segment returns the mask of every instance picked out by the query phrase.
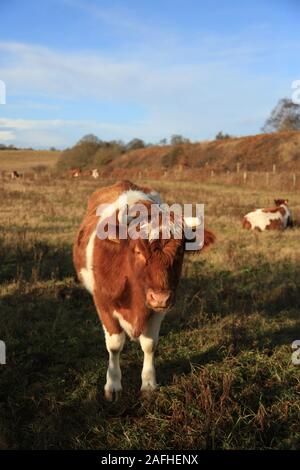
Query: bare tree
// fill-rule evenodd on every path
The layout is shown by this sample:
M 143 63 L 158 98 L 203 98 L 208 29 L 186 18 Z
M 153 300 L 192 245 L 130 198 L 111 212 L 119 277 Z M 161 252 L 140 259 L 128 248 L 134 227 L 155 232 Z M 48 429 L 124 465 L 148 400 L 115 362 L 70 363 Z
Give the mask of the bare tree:
M 86 143 L 99 144 L 103 141 L 93 134 L 88 134 L 84 136 L 76 143 L 79 144 Z
M 215 138 L 217 140 L 222 140 L 231 138 L 231 136 L 229 134 L 225 133 L 222 132 L 224 131 L 219 131 L 221 132 L 218 132 Z
M 126 148 L 127 151 L 137 149 L 143 148 L 145 147 L 145 143 L 142 139 L 136 138 L 133 139 L 127 143 Z
M 266 121 L 262 129 L 263 132 L 290 131 L 288 130 L 300 130 L 300 105 L 296 104 L 291 100 L 287 98 L 284 98 L 280 100 L 272 111 L 270 117 Z
M 191 141 L 187 138 L 183 137 L 183 136 L 178 134 L 174 134 L 173 136 L 172 134 L 170 141 L 171 145 L 178 145 L 186 143 L 188 143 Z

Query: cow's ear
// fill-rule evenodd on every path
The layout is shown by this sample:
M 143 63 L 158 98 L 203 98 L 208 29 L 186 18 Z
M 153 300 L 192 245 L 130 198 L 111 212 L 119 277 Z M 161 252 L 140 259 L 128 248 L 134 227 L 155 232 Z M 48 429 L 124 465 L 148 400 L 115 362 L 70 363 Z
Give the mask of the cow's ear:
M 205 248 L 214 243 L 216 238 L 214 233 L 209 230 L 204 229 L 204 243 L 203 248 Z
M 210 230 L 204 229 L 203 237 L 196 238 L 196 234 L 194 238 L 189 237 L 185 239 L 185 251 L 188 253 L 196 253 L 206 248 L 210 245 L 215 242 L 215 236 Z M 202 222 L 198 217 L 185 217 L 184 220 L 185 228 L 190 234 L 198 228 Z M 191 244 L 193 245 L 191 250 Z
M 196 254 L 207 248 L 209 246 L 214 243 L 216 238 L 214 234 L 210 230 L 204 229 L 204 239 L 200 238 L 200 239 L 195 238 L 191 240 L 185 240 L 185 252 L 187 253 Z M 191 243 L 193 243 L 193 245 L 192 250 L 190 247 Z

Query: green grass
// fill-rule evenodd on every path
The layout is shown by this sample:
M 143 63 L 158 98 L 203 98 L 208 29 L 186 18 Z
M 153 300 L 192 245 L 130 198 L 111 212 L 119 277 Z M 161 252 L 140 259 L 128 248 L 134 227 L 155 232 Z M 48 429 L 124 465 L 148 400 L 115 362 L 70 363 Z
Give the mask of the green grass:
M 122 354 L 123 395 L 116 404 L 108 404 L 102 397 L 107 361 L 102 329 L 90 297 L 76 281 L 71 260 L 72 239 L 85 210 L 87 196 L 97 187 L 108 182 L 80 181 L 57 179 L 46 183 L 42 179 L 34 182 L 8 181 L 2 185 L 0 205 L 0 339 L 7 343 L 7 364 L 0 366 L 0 449 L 134 449 L 138 448 L 167 449 L 300 449 L 300 388 L 299 369 L 291 363 L 291 343 L 300 337 L 300 262 L 299 228 L 280 233 L 250 233 L 241 229 L 241 215 L 254 206 L 268 206 L 277 192 L 195 183 L 182 183 L 180 189 L 172 182 L 150 182 L 170 202 L 205 202 L 207 224 L 217 235 L 216 245 L 201 256 L 191 256 L 186 259 L 176 305 L 163 324 L 157 356 L 157 376 L 162 388 L 151 397 L 142 398 L 139 394 L 142 353 L 138 344 L 128 340 Z M 300 220 L 300 194 L 287 192 L 295 218 Z

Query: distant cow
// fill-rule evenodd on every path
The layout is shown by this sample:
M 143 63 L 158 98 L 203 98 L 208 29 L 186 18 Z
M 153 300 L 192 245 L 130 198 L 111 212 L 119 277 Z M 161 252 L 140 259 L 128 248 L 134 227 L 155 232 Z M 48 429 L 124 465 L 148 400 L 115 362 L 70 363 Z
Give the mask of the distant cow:
M 71 177 L 73 178 L 77 178 L 81 176 L 82 174 L 82 170 L 79 168 L 71 168 L 69 172 Z
M 125 332 L 132 339 L 138 340 L 144 353 L 141 391 L 147 391 L 157 388 L 154 364 L 154 353 L 158 340 L 161 323 L 167 311 L 174 303 L 177 286 L 180 278 L 184 254 L 186 249 L 186 240 L 182 229 L 179 236 L 163 239 L 161 233 L 165 226 L 160 218 L 155 230 L 150 215 L 152 206 L 161 203 L 159 194 L 147 188 L 139 187 L 128 181 L 122 181 L 112 186 L 100 189 L 93 193 L 89 200 L 87 211 L 74 242 L 73 253 L 74 264 L 79 278 L 87 290 L 92 294 L 95 306 L 103 326 L 109 358 L 106 383 L 104 389 L 107 401 L 116 398 L 121 389 L 121 372 L 119 362 L 119 356 L 125 341 Z M 148 237 L 144 238 L 120 237 L 121 230 L 128 226 L 128 216 L 124 213 L 137 205 L 142 203 L 146 210 L 146 216 L 143 223 Z M 105 239 L 98 236 L 97 224 L 107 224 L 113 215 L 115 232 Z M 172 221 L 174 234 L 185 225 L 191 227 L 195 222 L 195 217 L 185 219 L 180 216 L 180 220 Z M 198 245 L 198 249 L 214 242 L 214 234 L 204 229 L 204 245 Z M 107 204 L 105 211 L 99 214 L 99 205 Z
M 15 179 L 20 178 L 21 174 L 20 174 L 16 171 L 15 170 L 11 172 L 10 175 L 11 179 Z
M 94 169 L 92 170 L 92 174 L 91 176 L 95 179 L 99 178 L 100 175 L 98 169 Z
M 255 229 L 259 231 L 284 229 L 288 227 L 293 225 L 291 213 L 288 207 L 288 200 L 280 199 L 275 199 L 275 207 L 269 208 L 257 209 L 245 215 L 243 221 L 243 227 L 246 229 Z
M 95 179 L 97 179 L 99 177 L 99 173 L 98 169 L 94 169 L 90 170 L 84 170 L 81 174 L 81 176 L 89 176 Z

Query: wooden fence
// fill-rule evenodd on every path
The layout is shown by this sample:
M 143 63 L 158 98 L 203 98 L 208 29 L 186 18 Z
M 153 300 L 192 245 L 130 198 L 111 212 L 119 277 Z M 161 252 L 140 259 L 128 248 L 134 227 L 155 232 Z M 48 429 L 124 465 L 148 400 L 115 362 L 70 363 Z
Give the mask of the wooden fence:
M 215 169 L 195 169 L 190 168 L 186 169 L 176 169 L 166 170 L 162 169 L 152 170 L 128 169 L 119 169 L 99 171 L 100 177 L 111 180 L 129 179 L 133 181 L 146 180 L 155 180 L 185 182 L 192 181 L 202 183 L 209 183 L 225 185 L 240 186 L 256 189 L 272 189 L 280 191 L 300 191 L 300 172 L 282 172 L 272 171 L 268 172 L 244 171 L 223 171 Z M 66 178 L 70 179 L 70 175 L 56 173 L 47 171 L 39 174 L 32 172 L 24 172 L 21 178 L 13 181 L 23 180 L 32 181 L 37 181 L 41 180 L 45 182 L 55 179 Z M 2 173 L 0 179 L 8 181 L 10 177 L 8 173 Z M 78 180 L 85 179 L 92 179 L 89 177 L 82 177 Z
M 274 189 L 292 191 L 300 191 L 300 172 L 266 172 L 244 171 L 235 172 L 231 171 L 206 170 L 198 169 L 187 169 L 180 171 L 174 169 L 165 171 L 161 170 L 150 171 L 148 170 L 132 170 L 116 169 L 111 172 L 100 172 L 100 176 L 107 178 L 142 180 L 146 179 L 153 180 L 178 181 L 199 181 L 199 183 L 211 183 L 227 185 L 235 185 L 253 188 L 268 189 Z

